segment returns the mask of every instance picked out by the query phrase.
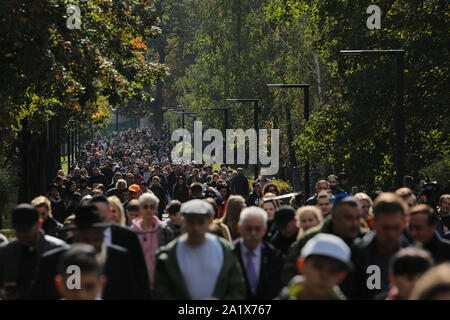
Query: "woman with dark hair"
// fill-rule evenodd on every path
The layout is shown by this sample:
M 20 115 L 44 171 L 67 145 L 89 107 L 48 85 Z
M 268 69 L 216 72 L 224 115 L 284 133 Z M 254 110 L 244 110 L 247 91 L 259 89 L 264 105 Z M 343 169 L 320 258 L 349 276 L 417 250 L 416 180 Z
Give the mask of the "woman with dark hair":
M 61 199 L 63 200 L 66 209 L 69 207 L 72 200 L 73 195 L 77 189 L 78 188 L 76 182 L 73 180 L 64 180 L 64 190 L 62 194 Z
M 277 196 L 280 196 L 281 192 L 280 188 L 274 183 L 270 182 L 272 183 L 269 183 L 264 186 L 262 191 L 263 195 L 263 196 L 267 193 L 274 193 L 276 197 Z
M 229 187 L 226 183 L 222 183 L 224 184 L 220 184 L 215 188 L 220 192 L 222 199 L 222 204 L 218 205 L 219 215 L 218 217 L 219 219 L 223 217 L 225 210 L 226 205 L 231 194 Z
M 259 206 L 260 202 L 261 203 L 263 195 L 261 190 L 261 186 L 259 182 L 253 182 L 252 186 L 253 190 L 252 192 L 247 199 L 247 201 L 246 202 L 248 207 L 253 206 Z
M 263 198 L 260 204 L 260 207 L 266 211 L 268 219 L 267 220 L 267 231 L 264 237 L 264 240 L 269 240 L 271 236 L 272 232 L 272 226 L 276 209 L 280 207 L 280 204 L 278 200 L 272 200 L 264 201 L 264 199 L 273 197 L 277 196 L 273 193 L 266 193 Z
M 185 182 L 185 178 L 181 175 L 180 175 L 177 180 L 173 188 L 173 194 L 172 199 L 174 200 L 178 200 L 183 203 L 189 200 L 189 189 Z

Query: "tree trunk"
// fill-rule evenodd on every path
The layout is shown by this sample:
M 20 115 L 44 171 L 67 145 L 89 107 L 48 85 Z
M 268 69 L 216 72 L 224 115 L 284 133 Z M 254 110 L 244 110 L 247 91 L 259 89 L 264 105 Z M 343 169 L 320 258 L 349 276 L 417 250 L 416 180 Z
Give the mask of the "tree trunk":
M 285 105 L 286 118 L 287 124 L 287 138 L 289 147 L 290 161 L 292 167 L 296 167 L 297 165 L 296 161 L 295 150 L 292 144 L 293 144 L 293 133 L 292 129 L 291 118 L 290 109 Z
M 56 119 L 50 120 L 40 134 L 30 134 L 29 121 L 26 117 L 22 122 L 22 130 L 20 134 L 21 141 L 19 146 L 20 174 L 21 181 L 19 191 L 18 200 L 20 203 L 25 202 L 30 202 L 34 197 L 45 194 L 56 173 L 59 168 L 59 163 L 58 158 L 60 155 L 59 149 Z

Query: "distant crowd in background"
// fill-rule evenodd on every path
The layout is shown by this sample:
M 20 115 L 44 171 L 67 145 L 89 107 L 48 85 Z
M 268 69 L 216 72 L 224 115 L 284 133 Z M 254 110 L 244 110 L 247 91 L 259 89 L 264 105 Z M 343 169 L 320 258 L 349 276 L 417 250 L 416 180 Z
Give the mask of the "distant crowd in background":
M 435 185 L 429 183 L 418 196 L 411 189 L 404 187 L 393 192 L 363 193 L 350 194 L 348 173 L 342 172 L 316 181 L 314 195 L 307 199 L 294 196 L 283 205 L 281 190 L 262 169 L 259 178 L 250 184 L 242 168 L 232 169 L 225 165 L 218 167 L 193 162 L 188 164 L 171 162 L 171 146 L 166 128 L 157 139 L 150 129 L 130 129 L 105 136 L 97 135 L 67 172 L 60 170 L 45 195 L 38 196 L 28 204 L 20 204 L 12 211 L 12 223 L 17 237 L 10 242 L 0 234 L 0 299 L 241 299 L 256 300 L 277 299 L 450 299 L 450 194 L 439 194 Z M 81 271 L 80 290 L 70 286 L 71 266 L 78 266 Z

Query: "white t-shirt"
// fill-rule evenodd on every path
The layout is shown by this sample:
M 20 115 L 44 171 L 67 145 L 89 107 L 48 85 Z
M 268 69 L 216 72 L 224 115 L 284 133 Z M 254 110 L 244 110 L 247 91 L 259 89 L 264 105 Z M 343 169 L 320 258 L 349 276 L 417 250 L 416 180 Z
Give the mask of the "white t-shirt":
M 187 236 L 186 234 L 181 237 L 176 249 L 177 260 L 183 276 L 189 293 L 194 300 L 208 299 L 212 297 L 216 285 L 217 279 L 222 267 L 224 257 L 222 245 L 217 237 L 208 233 L 206 235 L 206 240 L 200 247 L 193 247 L 188 244 L 186 240 Z

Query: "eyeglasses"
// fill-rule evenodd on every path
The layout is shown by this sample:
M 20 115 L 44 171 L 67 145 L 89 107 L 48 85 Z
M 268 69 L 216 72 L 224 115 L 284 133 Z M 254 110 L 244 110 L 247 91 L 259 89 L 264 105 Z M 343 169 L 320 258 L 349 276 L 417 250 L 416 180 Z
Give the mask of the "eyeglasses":
M 142 205 L 142 208 L 146 210 L 149 209 L 155 209 L 156 207 L 156 205 L 154 204 L 150 205 Z

